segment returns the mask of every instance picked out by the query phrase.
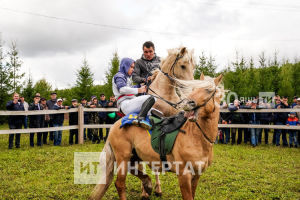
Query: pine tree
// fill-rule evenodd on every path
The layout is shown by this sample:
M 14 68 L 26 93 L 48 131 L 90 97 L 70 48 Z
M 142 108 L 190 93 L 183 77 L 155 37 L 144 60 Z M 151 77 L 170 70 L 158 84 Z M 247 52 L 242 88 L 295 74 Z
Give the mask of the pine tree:
M 5 104 L 6 106 L 6 102 L 10 99 L 9 91 L 10 92 L 12 88 L 11 80 L 9 76 L 10 75 L 9 66 L 4 63 L 5 57 L 3 50 L 3 48 L 1 38 L 0 39 L 0 110 L 4 110 L 6 109 Z M 6 121 L 6 117 L 2 116 L 0 116 L 0 124 L 2 124 Z
M 10 73 L 10 77 L 12 81 L 12 92 L 20 92 L 22 85 L 21 81 L 25 74 L 26 73 L 21 73 L 20 71 L 22 63 L 22 62 L 19 57 L 19 52 L 17 48 L 17 46 L 15 42 L 12 42 L 10 51 L 8 53 L 9 57 L 9 61 L 7 64 L 8 68 L 9 66 Z
M 94 79 L 93 76 L 95 75 L 91 72 L 91 68 L 89 66 L 86 58 L 84 58 L 81 68 L 78 70 L 76 75 L 77 77 L 75 89 L 77 98 L 79 99 L 84 97 L 86 98 L 90 98 L 92 95 L 92 91 Z
M 112 80 L 114 75 L 118 72 L 119 68 L 120 62 L 117 52 L 113 53 L 113 58 L 111 59 L 110 66 L 109 70 L 106 73 L 106 79 L 104 87 L 104 89 L 103 93 L 105 93 L 108 97 L 112 95 Z
M 260 66 L 258 67 L 262 68 L 266 67 L 266 60 L 265 53 L 263 50 L 259 56 L 259 60 Z
M 206 74 L 205 73 L 206 70 L 205 70 L 207 62 L 207 59 L 203 51 L 201 54 L 201 56 L 199 56 L 199 64 L 197 65 L 196 66 L 195 70 L 194 79 L 200 79 L 200 76 L 203 71 L 204 75 L 208 75 Z
M 33 97 L 35 96 L 32 77 L 33 76 L 29 75 L 28 79 L 27 79 L 25 88 L 24 88 L 22 93 L 26 101 L 29 103 L 33 101 Z

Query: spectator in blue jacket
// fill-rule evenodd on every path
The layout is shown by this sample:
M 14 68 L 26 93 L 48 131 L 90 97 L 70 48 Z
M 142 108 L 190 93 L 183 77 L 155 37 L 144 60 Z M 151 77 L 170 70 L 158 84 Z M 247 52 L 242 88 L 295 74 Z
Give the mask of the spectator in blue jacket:
M 260 128 L 252 128 L 250 129 L 251 133 L 251 143 L 253 147 L 255 147 L 259 144 L 258 142 L 259 132 L 261 131 Z M 250 124 L 256 125 L 260 124 L 260 117 L 258 113 L 253 112 L 252 114 L 251 112 L 250 119 Z M 257 109 L 257 99 L 254 99 L 252 102 L 251 109 Z
M 287 126 L 298 126 L 300 125 L 299 120 L 296 116 L 296 113 L 294 112 L 290 112 L 290 115 L 287 120 L 286 123 Z M 295 146 L 297 149 L 298 145 L 298 144 L 296 136 L 296 130 L 289 130 L 289 143 L 290 147 L 293 147 L 293 141 Z
M 100 112 L 98 113 L 99 117 L 99 124 L 104 124 L 104 123 L 108 124 L 107 117 L 107 112 Z M 101 108 L 105 108 L 107 105 L 107 101 L 105 96 L 102 92 L 100 95 L 100 99 L 99 102 L 98 102 Z M 103 134 L 103 128 L 100 128 L 99 131 L 100 141 L 104 139 Z M 106 128 L 106 135 L 108 135 L 109 130 L 110 129 Z
M 13 98 L 14 99 L 6 103 L 6 109 L 10 111 L 24 111 L 24 107 L 19 98 L 19 94 L 18 93 L 14 93 Z M 8 119 L 9 128 L 12 129 L 22 129 L 23 119 L 24 121 L 24 116 L 20 115 L 10 115 Z M 16 133 L 18 134 L 9 134 L 9 147 L 7 148 L 11 149 L 13 148 L 13 144 L 14 136 L 16 136 L 15 139 L 15 144 L 16 148 L 20 148 L 20 133 Z
M 64 113 L 59 113 L 61 114 L 54 114 L 53 117 L 53 127 L 61 127 L 63 126 L 64 118 Z M 61 145 L 62 131 L 60 130 L 58 131 L 54 131 L 54 146 L 58 146 Z M 53 110 L 58 110 L 67 108 L 69 108 L 62 105 L 63 101 L 60 97 L 60 99 L 57 99 L 57 103 L 53 106 Z

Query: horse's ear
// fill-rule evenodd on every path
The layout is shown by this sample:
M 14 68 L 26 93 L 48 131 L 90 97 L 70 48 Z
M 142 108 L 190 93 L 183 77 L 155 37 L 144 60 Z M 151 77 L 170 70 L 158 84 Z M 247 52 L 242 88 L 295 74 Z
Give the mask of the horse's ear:
M 221 73 L 217 78 L 214 79 L 214 82 L 216 86 L 219 85 L 219 84 L 222 80 L 223 76 Z
M 186 51 L 186 47 L 182 47 L 180 50 L 180 55 L 184 55 L 185 54 L 187 50 Z
M 204 80 L 205 78 L 203 71 L 200 76 L 200 80 Z

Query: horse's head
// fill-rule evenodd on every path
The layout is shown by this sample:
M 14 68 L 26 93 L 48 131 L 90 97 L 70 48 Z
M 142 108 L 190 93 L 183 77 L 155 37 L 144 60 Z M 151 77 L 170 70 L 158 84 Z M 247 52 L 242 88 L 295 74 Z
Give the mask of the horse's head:
M 168 56 L 163 60 L 162 61 L 161 66 L 161 70 L 166 73 L 175 78 L 183 80 L 194 80 L 193 76 L 195 67 L 195 64 L 193 56 L 193 50 L 189 50 L 185 47 L 179 47 L 181 48 L 169 49 L 168 52 Z
M 204 77 L 201 80 L 185 81 L 179 81 L 181 89 L 180 89 L 182 94 L 185 94 L 185 100 L 181 103 L 182 108 L 186 111 L 186 116 L 191 120 L 197 120 L 197 118 L 207 118 L 211 119 L 217 117 L 219 114 L 220 102 L 224 94 L 223 85 L 219 86 L 222 79 L 222 74 L 216 78 Z

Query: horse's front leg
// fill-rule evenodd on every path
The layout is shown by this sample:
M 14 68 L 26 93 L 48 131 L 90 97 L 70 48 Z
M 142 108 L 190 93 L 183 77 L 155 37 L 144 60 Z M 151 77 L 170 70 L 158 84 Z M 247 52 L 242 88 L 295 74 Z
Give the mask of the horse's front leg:
M 195 194 L 198 183 L 200 176 L 201 175 L 196 175 L 194 176 L 193 176 L 191 184 L 192 184 L 192 194 L 193 198 L 195 198 Z
M 192 177 L 191 173 L 185 173 L 187 174 L 182 174 L 178 175 L 179 184 L 182 195 L 183 200 L 193 200 L 194 198 L 193 199 L 192 188 Z
M 162 192 L 161 185 L 159 177 L 159 173 L 157 170 L 155 173 L 156 182 L 155 187 L 155 195 L 159 197 L 162 196 Z

